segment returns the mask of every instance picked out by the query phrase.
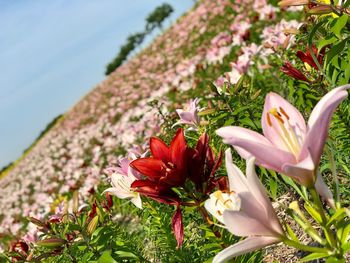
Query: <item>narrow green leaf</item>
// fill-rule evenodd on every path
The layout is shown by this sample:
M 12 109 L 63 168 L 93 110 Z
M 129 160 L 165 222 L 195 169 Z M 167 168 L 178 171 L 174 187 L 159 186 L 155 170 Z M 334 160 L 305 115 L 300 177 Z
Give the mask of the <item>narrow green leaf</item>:
M 290 238 L 294 241 L 299 243 L 300 242 L 298 238 L 295 234 L 294 232 L 288 223 L 285 224 L 287 232 Z
M 322 222 L 322 218 L 321 216 L 312 206 L 307 203 L 306 204 L 305 202 L 304 207 L 309 214 L 310 215 L 311 215 L 314 220 L 318 223 L 321 224 Z
M 348 240 L 350 231 L 350 223 L 348 223 L 343 229 L 341 240 L 342 245 L 343 244 Z
M 308 255 L 300 260 L 299 262 L 306 262 L 317 259 L 324 258 L 328 257 L 330 255 L 327 253 L 312 253 Z
M 327 227 L 331 226 L 334 222 L 334 221 L 338 220 L 341 220 L 346 216 L 345 209 L 343 208 L 339 209 L 331 216 L 331 217 L 327 223 Z

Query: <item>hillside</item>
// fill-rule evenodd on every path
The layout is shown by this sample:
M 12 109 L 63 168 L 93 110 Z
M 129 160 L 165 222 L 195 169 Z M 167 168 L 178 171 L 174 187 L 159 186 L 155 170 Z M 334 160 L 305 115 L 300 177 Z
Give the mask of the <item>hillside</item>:
M 274 241 L 265 245 L 285 242 L 264 252 L 247 249 L 248 254 L 238 257 L 236 262 L 294 262 L 313 252 L 339 258 L 348 251 L 346 245 L 338 250 L 321 250 L 332 246 L 331 232 L 347 223 L 345 207 L 348 203 L 348 192 L 350 141 L 350 109 L 344 89 L 335 100 L 316 110 L 324 114 L 320 125 L 312 110 L 326 93 L 336 87 L 349 83 L 350 71 L 349 35 L 346 8 L 338 15 L 321 16 L 306 14 L 311 7 L 278 7 L 277 1 L 251 0 L 240 1 L 220 0 L 202 0 L 147 47 L 118 68 L 66 113 L 0 181 L 0 250 L 20 253 L 17 259 L 22 260 L 29 257 L 40 260 L 42 255 L 47 262 L 117 262 L 209 262 L 221 250 L 240 240 L 237 236 L 252 238 L 266 236 Z M 228 201 L 244 210 L 244 222 L 238 228 L 233 224 L 226 229 L 220 227 L 226 223 L 220 210 L 213 212 L 206 201 L 213 198 L 214 189 L 227 199 L 224 203 L 217 197 L 214 207 L 236 209 Z M 313 176 L 319 171 L 328 186 L 336 181 L 336 205 L 328 204 L 326 215 L 322 217 L 321 210 L 326 208 L 318 194 L 326 201 L 325 194 L 316 187 L 316 178 L 304 172 L 311 158 Z M 235 134 L 227 138 L 227 130 L 221 134 L 222 127 L 231 125 L 261 132 L 269 139 L 258 141 L 252 131 L 242 136 L 255 138 L 251 144 L 232 139 L 244 131 L 233 127 Z M 227 144 L 232 145 L 233 162 L 240 168 L 247 167 L 247 177 L 242 177 L 238 188 L 226 177 L 230 166 L 237 179 L 241 176 L 228 162 Z M 315 139 L 305 151 L 309 154 L 307 160 L 302 147 L 313 121 L 319 125 L 322 139 Z M 298 200 L 309 221 L 303 225 L 297 217 L 304 219 L 293 206 L 283 212 L 294 199 Z M 263 185 L 253 180 L 248 156 L 256 154 L 256 170 Z M 137 179 L 138 185 L 133 188 L 120 178 L 113 180 L 117 173 Z M 263 101 L 269 95 L 273 104 L 283 103 L 266 111 Z M 326 237 L 306 229 L 324 229 Z M 316 160 L 312 145 L 321 145 Z M 316 24 L 319 18 L 325 29 L 317 31 Z M 270 198 L 283 226 L 281 227 L 270 203 Z M 296 108 L 285 102 L 272 91 L 289 100 Z M 310 117 L 310 127 L 306 125 L 302 117 Z M 282 167 L 274 164 L 281 160 L 288 163 Z M 120 199 L 120 190 L 131 202 Z M 315 48 L 314 55 L 318 58 L 313 59 L 309 48 Z M 278 152 L 273 150 L 270 141 L 278 146 Z M 140 200 L 141 193 L 143 210 L 138 210 Z M 345 245 L 348 239 L 345 235 L 342 239 Z M 320 157 L 325 143 L 325 154 Z M 295 175 L 294 168 L 303 176 Z M 105 196 L 106 188 L 110 195 Z M 256 235 L 253 230 L 262 232 Z

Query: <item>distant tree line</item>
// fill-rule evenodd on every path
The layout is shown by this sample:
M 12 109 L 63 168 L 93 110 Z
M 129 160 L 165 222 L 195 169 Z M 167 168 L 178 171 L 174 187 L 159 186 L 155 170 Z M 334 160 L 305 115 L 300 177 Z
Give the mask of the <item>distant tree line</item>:
M 136 33 L 129 36 L 128 37 L 125 44 L 121 46 L 118 54 L 111 63 L 107 65 L 105 74 L 108 75 L 121 65 L 125 61 L 126 61 L 131 52 L 138 46 L 140 46 L 147 35 L 151 33 L 156 27 L 162 29 L 162 24 L 166 18 L 170 16 L 170 14 L 174 11 L 171 5 L 165 3 L 160 6 L 156 7 L 154 11 L 147 16 L 146 21 L 145 30 L 142 32 Z

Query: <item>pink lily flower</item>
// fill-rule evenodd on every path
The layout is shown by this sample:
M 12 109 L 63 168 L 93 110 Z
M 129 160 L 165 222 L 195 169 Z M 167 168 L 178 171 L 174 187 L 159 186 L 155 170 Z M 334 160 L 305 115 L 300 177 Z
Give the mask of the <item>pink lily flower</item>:
M 200 118 L 198 115 L 198 111 L 199 113 L 202 109 L 198 106 L 199 100 L 198 98 L 195 99 L 190 101 L 188 105 L 183 109 L 176 109 L 176 111 L 180 118 L 180 120 L 173 125 L 173 127 L 177 125 L 186 124 L 190 126 L 191 126 L 192 130 L 197 130 L 197 128 L 200 124 Z
M 135 181 L 141 178 L 140 174 L 135 170 L 129 166 L 129 165 L 132 160 L 137 158 L 133 155 L 129 158 L 121 158 L 119 161 L 119 166 L 105 169 L 105 172 L 109 175 L 111 179 L 111 183 L 112 187 L 105 190 L 103 193 L 107 192 L 111 194 L 116 196 L 121 199 L 129 199 L 138 208 L 142 209 L 142 201 L 139 193 L 136 192 L 131 189 L 131 184 Z
M 243 128 L 234 126 L 224 127 L 217 130 L 217 134 L 223 138 L 224 143 L 231 144 L 243 158 L 247 159 L 251 156 L 255 156 L 257 164 L 269 169 L 285 174 L 304 186 L 311 187 L 315 185 L 320 194 L 325 191 L 325 185 L 321 176 L 317 176 L 317 169 L 327 136 L 331 118 L 337 106 L 346 98 L 348 94 L 346 90 L 350 88 L 349 84 L 334 89 L 328 93 L 317 103 L 310 116 L 308 123 L 306 124 L 302 114 L 293 106 L 276 93 L 270 93 L 266 96 L 264 108 L 262 116 L 262 128 L 264 136 L 256 132 Z
M 213 203 L 210 199 L 205 202 L 205 207 L 210 208 L 208 211 L 226 226 L 231 233 L 237 236 L 247 237 L 246 239 L 231 246 L 225 249 L 215 256 L 213 263 L 224 262 L 234 257 L 265 247 L 269 245 L 281 242 L 285 235 L 265 190 L 255 172 L 255 158 L 248 158 L 247 163 L 246 177 L 239 168 L 232 163 L 232 157 L 230 149 L 225 151 L 226 167 L 228 175 L 230 194 L 221 193 L 222 195 L 215 194 L 221 198 Z M 223 210 L 224 206 L 228 208 Z M 228 200 L 220 200 L 225 198 Z

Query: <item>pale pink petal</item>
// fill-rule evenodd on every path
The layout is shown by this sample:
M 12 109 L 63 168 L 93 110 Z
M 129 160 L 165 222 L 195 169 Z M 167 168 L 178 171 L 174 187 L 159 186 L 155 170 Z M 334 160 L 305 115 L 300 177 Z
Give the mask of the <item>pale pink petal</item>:
M 289 122 L 291 126 L 296 132 L 299 136 L 303 136 L 306 132 L 306 126 L 305 121 L 301 113 L 292 105 L 278 94 L 271 92 L 266 96 L 265 101 L 264 108 L 261 121 L 264 136 L 268 139 L 275 145 L 281 147 L 281 149 L 287 150 L 287 149 L 281 138 L 277 133 L 275 128 L 269 126 L 267 120 L 267 115 L 269 111 L 273 108 L 275 108 L 279 111 L 283 110 L 287 114 L 289 118 Z M 269 119 L 273 122 L 277 121 L 272 117 Z
M 239 194 L 239 198 L 241 199 L 241 207 L 242 211 L 248 216 L 254 218 L 261 218 L 263 219 L 267 217 L 265 208 L 260 201 L 256 199 L 254 195 L 250 192 L 249 187 L 249 183 L 246 176 L 242 173 L 240 169 L 232 163 L 232 156 L 229 148 L 225 153 L 226 168 L 229 180 L 230 191 L 234 191 L 235 193 Z M 221 221 L 223 218 L 221 215 Z
M 308 153 L 306 158 L 300 162 L 296 164 L 291 164 L 287 163 L 281 168 L 283 169 L 282 173 L 292 178 L 297 182 L 305 186 L 310 187 L 314 185 L 316 178 L 315 170 L 316 168 L 313 160 L 310 154 L 311 153 Z
M 190 112 L 184 111 L 179 109 L 175 111 L 178 113 L 178 114 L 180 118 L 183 123 L 193 123 L 193 122 L 195 119 L 194 114 L 193 114 Z
M 261 203 L 261 202 L 257 200 L 255 196 L 250 192 L 242 192 L 238 194 L 241 201 L 241 207 L 240 211 L 245 215 L 251 218 L 255 219 L 261 223 L 263 223 L 266 228 L 271 229 L 270 224 L 270 223 L 267 218 L 267 213 L 265 208 Z
M 335 205 L 333 195 L 329 188 L 325 183 L 321 174 L 318 171 L 317 178 L 315 184 L 315 186 L 316 190 L 323 199 L 327 202 L 330 207 L 335 208 Z
M 216 255 L 213 260 L 213 263 L 218 263 L 225 262 L 233 258 L 241 255 L 247 253 L 260 249 L 273 244 L 281 242 L 280 241 L 280 239 L 275 237 L 261 237 L 257 236 L 259 237 L 249 237 L 244 240 L 237 243 L 223 250 Z
M 142 202 L 141 198 L 139 194 L 136 195 L 136 196 L 131 199 L 131 201 L 134 205 L 140 209 L 142 209 Z
M 252 155 L 252 154 L 242 148 L 235 146 L 234 147 L 234 148 L 237 152 L 243 159 L 247 159 L 253 156 Z
M 262 222 L 259 218 L 255 218 L 241 211 L 224 210 L 223 217 L 224 223 L 230 232 L 237 236 L 247 236 L 260 235 L 269 236 L 276 235 L 276 233 L 271 231 L 269 225 L 265 225 L 266 222 Z M 245 210 L 251 210 L 256 208 L 254 207 L 250 207 L 252 208 L 246 207 L 242 202 L 242 210 L 244 205 Z M 254 212 L 253 210 L 249 212 Z
M 281 150 L 277 148 L 273 145 L 263 136 L 257 133 L 247 129 L 239 127 L 233 126 L 219 128 L 216 132 L 219 136 L 223 137 L 223 142 L 229 144 L 233 146 L 237 146 L 243 149 L 249 153 L 256 158 L 256 163 L 269 169 L 273 169 L 279 172 L 283 171 L 282 170 L 282 165 L 285 163 L 295 163 L 295 159 L 294 155 L 288 152 Z
M 129 192 L 128 192 L 121 188 L 117 188 L 113 187 L 114 188 L 109 188 L 104 191 L 103 193 L 107 192 L 118 197 L 118 198 L 122 199 L 134 197 L 134 195 Z
M 246 173 L 247 177 L 247 183 L 250 192 L 261 205 L 265 211 L 265 217 L 261 216 L 261 220 L 266 220 L 265 225 L 270 225 L 273 229 L 275 231 L 280 234 L 283 234 L 283 231 L 280 225 L 279 221 L 273 208 L 270 201 L 265 188 L 260 181 L 255 171 L 255 158 L 253 157 L 247 161 Z
M 120 167 L 123 172 L 123 174 L 127 174 L 130 162 L 130 160 L 129 159 L 124 157 L 125 158 L 121 158 L 119 161 Z
M 220 222 L 224 225 L 223 216 L 218 213 L 216 206 L 216 202 L 217 200 L 213 198 L 210 198 L 206 200 L 204 204 L 205 209 Z
M 232 150 L 228 149 L 225 152 L 225 158 L 227 174 L 228 174 L 229 186 L 230 191 L 233 191 L 237 193 L 248 191 L 248 187 L 246 183 L 246 178 L 245 176 L 237 166 L 233 164 L 231 151 Z
M 302 149 L 302 153 L 307 150 L 309 150 L 314 161 L 314 163 L 318 164 L 321 156 L 326 139 L 328 135 L 328 131 L 331 119 L 336 108 L 347 96 L 349 92 L 345 91 L 350 88 L 350 84 L 349 84 L 334 89 L 325 95 L 317 104 L 313 110 L 311 114 L 308 122 L 308 126 L 309 130 Z

